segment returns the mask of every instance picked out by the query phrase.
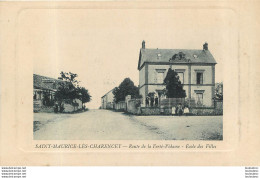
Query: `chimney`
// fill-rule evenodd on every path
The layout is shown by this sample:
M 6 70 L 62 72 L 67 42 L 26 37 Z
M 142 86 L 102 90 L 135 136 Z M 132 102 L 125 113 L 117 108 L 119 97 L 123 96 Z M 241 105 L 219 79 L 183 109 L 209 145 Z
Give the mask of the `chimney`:
M 142 44 L 142 49 L 145 49 L 145 41 L 143 39 Z
M 208 50 L 208 43 L 206 41 L 203 45 L 203 50 Z

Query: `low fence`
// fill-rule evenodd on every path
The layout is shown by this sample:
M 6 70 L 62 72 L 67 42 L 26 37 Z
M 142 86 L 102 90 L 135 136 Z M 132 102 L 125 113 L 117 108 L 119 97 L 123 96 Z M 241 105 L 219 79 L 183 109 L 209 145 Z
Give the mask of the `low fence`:
M 168 108 L 172 107 L 176 107 L 179 103 L 180 104 L 184 106 L 193 107 L 201 107 L 201 105 L 196 104 L 195 99 L 181 98 L 168 98 L 164 99 L 161 99 L 160 102 L 160 106 L 164 107 L 168 107 Z
M 223 101 L 213 101 L 215 102 L 213 107 L 203 107 L 195 104 L 195 100 L 190 100 L 182 98 L 169 98 L 165 99 L 162 99 L 158 107 L 141 107 L 142 101 L 141 99 L 131 99 L 127 101 L 127 103 L 123 101 L 118 103 L 114 105 L 114 109 L 118 111 L 124 111 L 132 114 L 139 115 L 173 115 L 171 114 L 176 112 L 171 110 L 174 108 L 180 103 L 184 106 L 188 106 L 188 110 L 189 112 L 184 114 L 199 115 L 223 115 Z
M 164 108 L 167 107 L 174 107 L 180 103 L 180 104 L 185 105 L 185 98 L 168 98 L 164 99 L 161 99 L 159 105 Z

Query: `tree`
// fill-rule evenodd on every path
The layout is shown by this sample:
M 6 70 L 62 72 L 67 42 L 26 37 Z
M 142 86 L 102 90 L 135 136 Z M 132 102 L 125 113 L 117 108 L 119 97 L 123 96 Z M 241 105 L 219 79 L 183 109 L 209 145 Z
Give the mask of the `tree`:
M 117 104 L 120 101 L 124 101 L 126 96 L 129 95 L 131 95 L 131 98 L 140 98 L 143 96 L 139 95 L 139 91 L 138 87 L 134 85 L 133 81 L 129 78 L 125 78 L 117 88 L 116 86 L 113 90 L 114 98 L 114 100 Z
M 166 85 L 166 96 L 169 98 L 184 98 L 186 97 L 186 93 L 184 89 L 183 91 L 183 87 L 179 79 L 179 77 L 177 73 L 173 70 L 170 67 L 169 69 L 166 76 L 164 80 L 164 84 Z
M 82 87 L 78 87 L 78 93 L 80 93 L 80 98 L 79 99 L 83 102 L 81 103 L 86 103 L 90 101 L 91 100 L 91 96 L 86 88 Z M 83 109 L 83 104 L 82 107 Z
M 221 81 L 220 83 L 216 83 L 215 86 L 216 86 L 215 89 L 215 99 L 222 100 L 223 100 L 223 84 Z
M 79 82 L 81 82 L 76 79 L 78 76 L 77 74 L 69 72 L 68 73 L 66 72 L 61 71 L 61 74 L 60 72 L 61 77 L 58 78 L 60 79 L 67 82 L 71 83 L 74 87 L 78 87 L 79 86 Z
M 63 72 L 60 73 L 61 77 L 60 76 L 59 79 L 65 81 L 62 83 L 60 83 L 58 89 L 55 94 L 55 99 L 60 102 L 60 106 L 63 101 L 66 101 L 73 105 L 73 106 L 77 104 L 73 101 L 76 99 L 78 99 L 82 101 L 82 104 L 90 101 L 91 99 L 91 97 L 86 88 L 78 86 L 80 81 L 77 80 L 78 75 L 70 72 L 69 73 L 61 71 Z
M 71 83 L 67 82 L 65 83 L 60 83 L 60 84 L 55 94 L 55 99 L 59 101 L 66 100 L 71 100 L 71 101 L 79 97 L 78 96 L 76 89 Z

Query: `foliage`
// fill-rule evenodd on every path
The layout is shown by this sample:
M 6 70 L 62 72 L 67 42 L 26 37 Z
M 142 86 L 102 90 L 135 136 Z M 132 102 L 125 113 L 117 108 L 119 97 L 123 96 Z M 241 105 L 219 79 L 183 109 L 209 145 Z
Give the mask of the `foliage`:
M 60 83 L 60 85 L 58 89 L 55 94 L 55 99 L 59 101 L 66 100 L 72 100 L 78 98 L 78 94 L 76 90 L 76 89 L 72 83 L 67 82 L 65 83 Z
M 166 84 L 166 96 L 169 98 L 184 98 L 186 97 L 186 93 L 184 89 L 183 91 L 183 87 L 179 79 L 179 77 L 177 73 L 173 70 L 170 67 L 169 69 L 166 76 L 164 80 L 164 84 Z
M 91 98 L 91 96 L 86 88 L 82 87 L 78 87 L 78 93 L 80 93 L 81 94 L 79 99 L 83 102 L 81 103 L 85 103 L 90 102 Z
M 223 100 L 223 83 L 222 82 L 220 83 L 216 83 L 215 92 L 215 99 L 222 100 Z
M 61 82 L 56 93 L 55 94 L 55 99 L 58 101 L 69 101 L 73 104 L 74 103 L 73 100 L 78 99 L 82 101 L 82 103 L 85 103 L 90 101 L 91 99 L 91 97 L 87 89 L 83 87 L 80 87 L 79 84 L 80 81 L 77 80 L 78 75 L 70 72 L 69 73 L 61 71 L 63 72 L 60 73 L 61 77 L 58 78 L 66 82 L 62 83 Z
M 114 88 L 113 90 L 114 100 L 117 104 L 120 101 L 124 101 L 126 96 L 130 94 L 132 99 L 136 98 L 140 98 L 143 96 L 139 95 L 139 91 L 138 87 L 134 85 L 133 81 L 129 78 L 125 78 L 119 86 Z
M 79 87 L 79 82 L 81 82 L 76 79 L 78 76 L 79 75 L 69 72 L 68 73 L 66 72 L 61 71 L 61 74 L 60 72 L 61 77 L 58 78 L 60 79 L 67 82 L 71 83 L 74 87 Z

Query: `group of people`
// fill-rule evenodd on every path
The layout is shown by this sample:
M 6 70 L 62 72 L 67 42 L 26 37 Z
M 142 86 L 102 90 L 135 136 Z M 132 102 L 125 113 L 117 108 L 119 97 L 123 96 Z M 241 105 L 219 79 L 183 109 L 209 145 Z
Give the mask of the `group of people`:
M 172 115 L 176 115 L 180 116 L 184 114 L 189 114 L 189 110 L 188 106 L 183 105 L 180 103 L 179 102 L 176 106 L 171 108 L 172 112 Z M 147 95 L 145 101 L 146 107 L 158 107 L 159 105 L 159 99 L 157 95 L 156 94 L 154 95 Z M 164 113 L 164 109 L 162 105 L 160 108 L 160 112 L 163 113 Z
M 180 102 L 176 107 L 172 107 L 172 115 L 176 115 L 180 116 L 184 114 L 188 114 L 189 112 L 189 108 L 185 106 L 183 106 Z
M 153 107 L 155 107 L 153 106 L 157 107 L 159 103 L 159 99 L 157 95 L 153 96 L 149 96 L 151 97 L 147 96 L 145 102 L 146 100 L 146 107 L 150 107 L 148 106 Z

